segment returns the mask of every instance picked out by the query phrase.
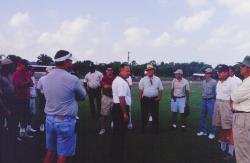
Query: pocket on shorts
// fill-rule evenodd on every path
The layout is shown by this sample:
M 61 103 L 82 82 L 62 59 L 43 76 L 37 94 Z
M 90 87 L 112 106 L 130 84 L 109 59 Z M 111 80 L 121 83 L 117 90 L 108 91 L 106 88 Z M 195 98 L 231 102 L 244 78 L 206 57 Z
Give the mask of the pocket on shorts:
M 71 136 L 73 133 L 74 135 L 75 123 L 74 121 L 69 121 L 71 122 L 64 122 L 58 123 L 56 129 L 57 127 L 57 133 L 62 136 L 65 137 Z

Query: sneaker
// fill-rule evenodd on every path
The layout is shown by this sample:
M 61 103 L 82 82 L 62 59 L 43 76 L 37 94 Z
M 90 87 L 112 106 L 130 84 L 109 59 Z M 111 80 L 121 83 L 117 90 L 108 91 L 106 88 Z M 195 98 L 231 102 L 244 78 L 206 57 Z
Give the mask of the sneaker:
M 149 116 L 149 117 L 148 121 L 151 122 L 152 122 L 153 118 L 152 120 L 152 116 Z
M 17 139 L 17 141 L 22 142 L 23 141 L 22 137 L 18 136 Z
M 211 138 L 211 140 L 215 138 L 215 135 L 210 133 L 208 137 L 210 140 Z
M 28 131 L 25 136 L 25 137 L 30 138 L 34 138 L 34 134 L 30 131 Z
M 42 132 L 46 131 L 45 130 L 44 124 L 41 124 L 40 127 L 40 131 Z
M 106 131 L 105 129 L 101 129 L 99 133 L 99 135 L 103 135 Z
M 132 128 L 133 130 L 133 124 L 131 123 L 129 123 L 127 127 L 127 128 L 131 130 Z
M 172 124 L 171 127 L 172 130 L 174 130 L 178 127 L 177 126 L 176 124 Z
M 29 131 L 33 133 L 34 133 L 38 131 L 36 130 L 31 127 L 30 129 L 29 127 Z
M 204 132 L 201 131 L 197 133 L 197 136 L 206 136 L 207 134 L 208 133 Z
M 186 125 L 181 125 L 181 129 L 184 133 L 186 130 Z

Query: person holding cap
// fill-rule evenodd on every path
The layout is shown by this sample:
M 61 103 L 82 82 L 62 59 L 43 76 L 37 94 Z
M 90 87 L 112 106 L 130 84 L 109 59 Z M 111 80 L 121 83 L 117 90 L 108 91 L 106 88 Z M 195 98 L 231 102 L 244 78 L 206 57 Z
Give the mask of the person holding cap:
M 250 139 L 249 135 L 250 127 L 250 78 L 250 56 L 246 56 L 243 61 L 243 62 L 238 63 L 240 64 L 240 72 L 241 74 L 244 78 L 243 82 L 236 90 L 232 92 L 231 97 L 231 98 L 233 102 L 233 136 L 234 140 L 235 150 L 236 159 L 237 163 L 249 163 L 250 161 Z
M 47 75 L 43 85 L 43 90 L 46 101 L 45 107 L 46 119 L 46 144 L 47 152 L 44 159 L 44 163 L 52 163 L 56 154 L 57 156 L 57 163 L 63 163 L 67 162 L 67 158 L 75 154 L 76 142 L 76 122 L 78 111 L 78 105 L 77 100 L 82 100 L 86 97 L 86 92 L 78 78 L 70 73 L 73 59 L 72 54 L 67 51 L 63 50 L 59 50 L 55 55 L 54 59 L 56 67 Z
M 179 112 L 181 115 L 181 127 L 184 132 L 186 128 L 186 117 L 184 113 L 185 111 L 185 107 L 188 106 L 189 101 L 190 87 L 188 80 L 187 81 L 184 77 L 183 79 L 183 72 L 181 69 L 177 69 L 174 73 L 175 75 L 175 79 L 173 79 L 171 86 L 171 93 L 170 91 L 171 97 L 171 103 L 172 121 L 172 129 L 176 129 L 177 127 L 177 113 Z
M 217 66 L 216 70 L 217 70 L 219 80 L 216 87 L 216 97 L 215 108 L 213 118 L 213 124 L 220 129 L 220 145 L 221 151 L 225 153 L 227 149 L 228 145 L 228 149 L 227 153 L 230 154 L 226 156 L 225 159 L 232 159 L 234 155 L 234 146 L 232 128 L 232 116 L 233 116 L 231 104 L 231 93 L 239 86 L 233 82 L 232 81 L 229 77 L 229 67 L 226 65 L 222 64 Z
M 209 133 L 210 131 L 208 138 L 210 139 L 214 139 L 215 137 L 215 133 L 216 129 L 214 125 L 213 127 L 212 121 L 214 109 L 215 100 L 216 96 L 216 87 L 217 81 L 212 78 L 213 70 L 212 68 L 206 68 L 205 71 L 205 80 L 203 80 L 202 85 L 202 99 L 201 103 L 200 120 L 200 132 L 196 134 L 198 135 L 196 136 L 206 136 L 207 134 L 207 115 L 208 113 L 210 124 L 210 128 Z
M 152 115 L 152 121 L 154 128 L 154 129 L 155 134 L 158 134 L 159 130 L 159 102 L 161 99 L 163 92 L 163 86 L 161 81 L 159 77 L 155 76 L 155 69 L 153 66 L 153 65 L 148 64 L 146 68 L 147 74 L 147 75 L 140 80 L 139 85 L 139 97 L 141 101 L 141 111 L 142 129 L 142 133 L 144 133 L 146 128 L 149 116 L 150 115 Z
M 104 75 L 100 72 L 96 70 L 96 66 L 92 63 L 88 66 L 90 66 L 90 72 L 88 72 L 85 76 L 84 80 L 84 84 L 88 94 L 90 106 L 91 115 L 93 119 L 96 118 L 98 118 L 100 116 L 101 106 L 101 96 L 102 98 L 101 91 L 101 83 L 103 76 Z M 96 101 L 97 114 L 96 116 L 95 102 Z

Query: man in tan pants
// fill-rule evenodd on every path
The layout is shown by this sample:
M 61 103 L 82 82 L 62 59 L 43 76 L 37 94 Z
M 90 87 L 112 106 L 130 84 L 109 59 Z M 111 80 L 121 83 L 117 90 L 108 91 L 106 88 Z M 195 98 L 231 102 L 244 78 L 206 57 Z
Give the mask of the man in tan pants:
M 250 163 L 250 56 L 246 56 L 243 62 L 240 63 L 240 71 L 244 78 L 243 82 L 238 89 L 235 90 L 231 95 L 231 97 L 233 101 L 234 114 L 233 115 L 233 135 L 234 139 L 235 151 L 237 163 Z

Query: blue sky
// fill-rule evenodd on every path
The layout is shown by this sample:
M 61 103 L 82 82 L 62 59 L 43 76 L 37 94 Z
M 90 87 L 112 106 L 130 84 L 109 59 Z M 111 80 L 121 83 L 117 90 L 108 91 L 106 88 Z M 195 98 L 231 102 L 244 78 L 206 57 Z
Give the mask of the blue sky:
M 32 0 L 13 0 L 5 1 L 1 0 L 1 4 L 0 8 L 1 12 L 0 17 L 1 24 L 0 31 L 0 54 L 15 54 L 34 61 L 39 54 L 44 53 L 53 57 L 56 51 L 60 49 L 65 49 L 71 51 L 78 60 L 85 60 L 89 59 L 97 62 L 126 61 L 128 51 L 131 51 L 131 60 L 135 60 L 139 63 L 144 63 L 152 60 L 168 62 L 184 62 L 199 61 L 215 65 L 220 63 L 233 64 L 243 59 L 245 55 L 249 55 L 250 47 L 250 23 L 249 19 L 250 13 L 250 0 L 125 0 L 45 0 L 39 2 Z

